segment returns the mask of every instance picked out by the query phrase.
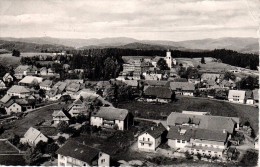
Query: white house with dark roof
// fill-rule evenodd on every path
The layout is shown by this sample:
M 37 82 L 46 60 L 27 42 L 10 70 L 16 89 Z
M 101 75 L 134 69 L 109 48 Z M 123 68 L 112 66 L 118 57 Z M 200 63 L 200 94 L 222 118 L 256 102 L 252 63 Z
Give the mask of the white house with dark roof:
M 58 149 L 56 153 L 58 154 L 58 166 L 106 166 L 106 167 L 110 165 L 110 156 L 102 151 L 98 149 L 80 143 L 76 141 L 70 140 L 69 139 L 62 147 Z
M 20 98 L 24 98 L 30 96 L 31 94 L 30 90 L 29 90 L 23 86 L 15 85 L 14 85 L 7 91 L 7 95 L 12 96 L 16 96 Z
M 193 83 L 187 82 L 170 82 L 170 86 L 171 90 L 175 92 L 177 94 L 183 95 L 186 96 L 193 96 L 194 90 L 195 92 L 195 87 Z
M 75 117 L 79 115 L 80 114 L 82 114 L 87 113 L 88 107 L 85 101 L 80 99 L 79 97 L 78 99 L 77 99 L 70 105 L 69 105 L 67 110 L 69 114 L 73 117 Z
M 13 113 L 17 113 L 22 112 L 22 106 L 18 103 L 13 100 L 12 100 L 8 101 L 8 102 L 4 104 L 7 115 L 11 115 Z
M 32 146 L 36 146 L 40 141 L 47 142 L 48 142 L 48 138 L 44 135 L 38 130 L 32 127 L 30 127 L 24 135 L 24 137 L 20 139 L 20 142 L 23 143 L 27 143 Z
M 120 109 L 112 107 L 100 107 L 99 111 L 94 115 L 91 116 L 90 124 L 93 126 L 96 126 L 106 128 L 114 128 L 119 130 L 123 130 L 128 129 L 129 119 L 129 114 L 128 110 L 124 109 Z
M 3 81 L 6 82 L 11 82 L 15 79 L 13 77 L 10 73 L 6 73 L 3 77 Z
M 244 104 L 246 101 L 246 91 L 242 90 L 229 90 L 228 98 L 229 102 L 239 103 Z
M 69 119 L 70 120 L 68 116 L 64 113 L 65 112 L 61 109 L 62 110 L 54 110 L 53 114 L 52 115 L 54 123 L 54 125 L 56 125 L 62 121 L 67 122 L 65 123 L 69 123 Z
M 228 140 L 231 136 L 225 130 L 221 131 L 217 131 L 213 130 L 196 128 L 186 127 L 181 127 L 173 126 L 169 131 L 167 136 L 168 140 L 168 145 L 172 148 L 176 149 L 180 149 L 183 152 L 187 151 L 191 154 L 195 155 L 199 152 L 202 156 L 206 155 L 210 155 L 212 157 L 214 157 L 223 158 L 224 152 L 228 145 Z
M 14 76 L 18 79 L 22 79 L 24 76 L 31 75 L 36 75 L 37 73 L 37 69 L 38 71 L 37 67 L 33 66 L 25 65 L 20 65 L 14 70 L 15 72 Z
M 138 149 L 142 151 L 155 151 L 157 147 L 161 144 L 162 138 L 164 136 L 162 136 L 166 130 L 166 129 L 161 123 L 156 126 L 154 126 L 144 132 L 139 135 L 138 140 Z
M 0 89 L 6 89 L 6 85 L 1 79 L 0 82 Z

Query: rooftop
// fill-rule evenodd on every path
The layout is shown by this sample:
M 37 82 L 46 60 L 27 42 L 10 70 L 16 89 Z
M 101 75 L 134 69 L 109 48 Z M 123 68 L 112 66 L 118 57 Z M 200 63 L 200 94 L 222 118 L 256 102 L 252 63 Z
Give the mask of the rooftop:
M 147 96 L 156 96 L 158 98 L 166 99 L 170 99 L 172 95 L 172 91 L 169 88 L 165 87 L 153 87 L 149 86 L 144 90 L 144 94 Z
M 66 156 L 72 157 L 79 160 L 87 163 L 90 165 L 92 165 L 93 160 L 96 158 L 101 151 L 97 149 L 84 145 L 76 141 L 70 140 L 69 140 L 59 149 L 58 150 L 56 153 L 61 155 Z
M 14 85 L 6 92 L 13 93 L 30 93 L 30 91 L 26 88 L 24 86 Z
M 100 108 L 96 115 L 93 116 L 98 117 L 100 117 L 107 120 L 118 120 L 122 121 L 126 118 L 128 114 L 128 110 L 124 109 L 120 109 L 112 107 L 100 107 Z

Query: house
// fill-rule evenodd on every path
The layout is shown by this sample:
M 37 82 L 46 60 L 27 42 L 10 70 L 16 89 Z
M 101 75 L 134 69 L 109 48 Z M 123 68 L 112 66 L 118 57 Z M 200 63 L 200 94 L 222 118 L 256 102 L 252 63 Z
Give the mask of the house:
M 82 79 L 67 79 L 63 82 L 67 83 L 67 85 L 71 84 L 72 83 L 83 84 L 84 82 L 84 80 Z
M 100 90 L 104 90 L 106 88 L 111 86 L 110 82 L 108 81 L 99 81 L 96 85 L 95 87 L 96 91 Z
M 40 70 L 40 75 L 43 76 L 48 75 L 48 71 L 46 67 L 42 67 Z
M 170 82 L 161 80 L 160 81 L 156 80 L 145 80 L 144 82 L 145 84 L 150 86 L 153 87 L 161 87 L 165 86 Z
M 168 133 L 167 137 L 168 141 L 168 145 L 172 148 L 176 149 L 180 149 L 183 153 L 184 152 L 188 151 L 190 154 L 195 155 L 199 153 L 203 156 L 208 155 L 212 157 L 214 157 L 223 158 L 224 152 L 228 145 L 228 140 L 230 136 L 225 130 L 221 131 L 217 131 L 213 130 L 196 128 L 186 127 L 181 127 L 173 126 L 175 127 L 171 127 Z
M 157 125 L 152 127 L 139 135 L 138 140 L 138 149 L 144 151 L 155 151 L 157 147 L 161 144 L 161 143 L 163 137 L 166 137 L 162 135 L 165 134 L 166 130 L 164 126 L 160 123 Z
M 1 79 L 0 82 L 0 89 L 6 89 L 6 85 Z
M 11 115 L 13 113 L 17 113 L 22 112 L 22 106 L 18 104 L 18 103 L 13 100 L 12 100 L 8 101 L 8 102 L 4 104 L 7 115 Z
M 29 90 L 23 86 L 15 85 L 14 85 L 7 91 L 7 95 L 12 96 L 16 96 L 20 98 L 24 98 L 30 96 L 31 94 L 30 90 Z
M 170 88 L 166 87 L 154 87 L 148 86 L 144 91 L 144 97 L 147 101 L 148 102 L 154 102 L 167 103 L 171 101 L 173 97 L 174 94 L 173 93 Z
M 53 87 L 53 88 L 57 88 L 59 93 L 60 93 L 64 92 L 67 85 L 67 83 L 59 81 L 59 82 L 56 83 Z
M 224 129 L 228 134 L 233 134 L 234 131 L 239 129 L 239 118 L 235 117 L 211 116 L 213 115 L 201 115 L 190 111 L 184 113 L 172 112 L 167 118 L 167 125 L 169 129 L 173 126 L 182 127 L 189 127 L 202 129 L 206 129 L 223 132 Z
M 69 119 L 70 120 L 68 116 L 67 116 L 63 110 L 54 110 L 53 115 L 52 113 L 53 120 L 55 125 L 57 125 L 59 122 L 64 121 L 68 123 L 69 123 Z
M 44 135 L 38 130 L 32 127 L 30 127 L 24 135 L 24 137 L 20 139 L 20 142 L 23 143 L 27 143 L 31 146 L 36 146 L 40 141 L 47 142 L 48 142 L 48 138 Z
M 69 140 L 62 147 L 58 149 L 56 153 L 58 154 L 58 166 L 109 166 L 110 164 L 110 156 L 102 151 L 97 149 L 78 142 L 77 141 Z
M 15 99 L 15 102 L 21 106 L 22 107 L 22 111 L 26 111 L 33 110 L 35 107 L 35 98 L 33 96 L 29 96 L 31 97 L 20 99 Z
M 81 98 L 76 99 L 71 105 L 69 105 L 67 110 L 68 112 L 71 116 L 71 117 L 75 117 L 79 115 L 80 114 L 82 114 L 87 113 L 88 107 L 85 101 L 81 100 Z
M 13 81 L 14 80 L 13 76 L 9 73 L 6 73 L 3 77 L 3 81 L 5 82 L 9 82 L 8 83 Z
M 254 104 L 253 92 L 251 91 L 246 91 L 245 94 L 246 104 L 252 104 L 250 105 Z
M 81 86 L 79 83 L 71 82 L 73 83 L 68 84 L 66 88 L 66 93 L 68 93 L 72 98 L 73 96 L 74 100 L 77 95 L 77 92 L 80 90 Z
M 58 88 L 53 88 L 50 90 L 46 91 L 46 98 L 51 101 L 54 101 L 59 100 L 62 95 L 59 90 Z
M 259 101 L 259 89 L 255 89 L 254 91 L 253 89 L 253 95 L 254 103 L 257 103 L 258 105 Z
M 145 73 L 143 74 L 145 78 L 145 80 L 161 80 L 162 78 L 162 74 L 150 73 L 151 74 L 147 73 L 149 74 Z
M 40 89 L 47 90 L 51 90 L 51 85 L 52 87 L 53 81 L 51 80 L 46 80 L 40 83 Z
M 40 77 L 30 76 L 25 76 L 22 80 L 18 82 L 19 85 L 26 86 L 30 86 L 39 85 L 43 80 L 44 79 Z
M 246 101 L 246 97 L 245 95 L 246 91 L 240 90 L 229 90 L 228 97 L 229 102 L 239 103 L 244 104 Z
M 100 107 L 99 111 L 94 115 L 91 116 L 90 124 L 93 126 L 96 126 L 106 128 L 112 128 L 120 130 L 123 130 L 128 129 L 129 119 L 129 114 L 128 110 L 124 109 L 120 109 L 112 107 Z
M 33 66 L 25 65 L 20 65 L 14 70 L 15 72 L 14 76 L 18 79 L 22 79 L 24 76 L 31 75 L 36 75 L 37 73 L 37 69 L 38 71 L 37 67 Z
M 175 92 L 177 94 L 187 96 L 193 96 L 194 90 L 195 92 L 195 87 L 193 83 L 187 82 L 171 82 L 170 85 L 171 90 Z

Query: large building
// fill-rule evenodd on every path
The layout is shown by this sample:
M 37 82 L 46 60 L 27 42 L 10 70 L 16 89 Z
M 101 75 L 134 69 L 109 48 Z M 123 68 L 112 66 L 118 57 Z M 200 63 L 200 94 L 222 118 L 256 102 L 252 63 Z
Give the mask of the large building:
M 112 107 L 100 107 L 99 111 L 94 115 L 91 116 L 91 125 L 105 128 L 112 128 L 120 130 L 124 130 L 128 129 L 129 119 L 129 114 L 128 110 L 124 109 L 120 109 Z
M 110 156 L 102 151 L 97 149 L 80 143 L 76 141 L 69 140 L 69 141 L 64 144 L 56 153 L 58 154 L 58 166 L 109 166 L 110 164 Z
M 171 53 L 172 52 L 168 51 L 167 50 L 165 60 L 167 64 L 170 69 L 172 68 L 172 60 Z

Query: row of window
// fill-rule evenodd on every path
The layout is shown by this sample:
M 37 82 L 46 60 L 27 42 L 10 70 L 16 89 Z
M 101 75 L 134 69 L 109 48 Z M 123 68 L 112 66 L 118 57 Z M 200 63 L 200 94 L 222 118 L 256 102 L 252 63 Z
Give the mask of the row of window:
M 177 140 L 177 143 L 182 143 L 180 142 L 185 143 L 185 140 Z

